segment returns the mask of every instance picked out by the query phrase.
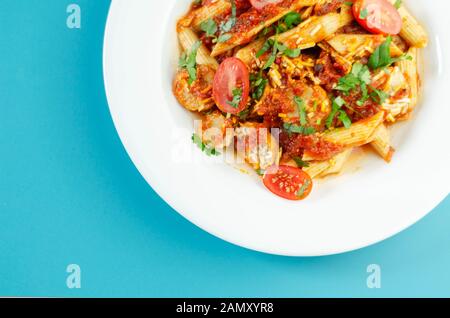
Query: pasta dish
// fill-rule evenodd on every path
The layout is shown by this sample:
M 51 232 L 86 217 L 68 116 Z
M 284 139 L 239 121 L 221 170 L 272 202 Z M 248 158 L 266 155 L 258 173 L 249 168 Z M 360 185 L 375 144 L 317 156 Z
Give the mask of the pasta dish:
M 289 200 L 303 200 L 311 193 L 314 179 L 339 173 L 355 148 L 369 147 L 388 163 L 395 153 L 390 141 L 390 126 L 409 118 L 417 105 L 421 86 L 419 77 L 420 49 L 427 46 L 428 38 L 425 31 L 400 0 L 195 0 L 190 9 L 178 22 L 176 27 L 181 50 L 179 67 L 173 81 L 173 93 L 183 107 L 199 116 L 201 122 L 196 128 L 191 140 L 209 156 L 217 156 L 230 149 L 260 175 L 263 183 L 274 194 Z

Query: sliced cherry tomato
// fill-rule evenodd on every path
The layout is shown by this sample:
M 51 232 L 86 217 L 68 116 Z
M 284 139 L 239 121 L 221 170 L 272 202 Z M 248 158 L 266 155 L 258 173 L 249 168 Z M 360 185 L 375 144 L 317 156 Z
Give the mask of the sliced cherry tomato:
M 353 14 L 358 23 L 364 28 L 370 32 L 375 34 L 394 35 L 400 33 L 402 26 L 402 19 L 397 9 L 388 0 L 356 0 L 353 5 Z
M 231 57 L 224 60 L 220 65 L 215 75 L 213 85 L 213 96 L 216 103 L 220 110 L 225 113 L 238 114 L 246 108 L 248 102 L 250 86 L 249 77 L 249 72 L 247 67 L 239 58 Z
M 304 200 L 311 192 L 313 183 L 309 175 L 305 172 L 298 168 L 282 165 L 280 166 L 275 166 L 269 169 L 264 176 L 263 181 L 265 186 L 273 193 L 283 198 L 290 200 Z
M 260 10 L 266 6 L 266 5 L 271 4 L 277 4 L 283 1 L 284 0 L 250 0 L 250 2 L 255 9 Z

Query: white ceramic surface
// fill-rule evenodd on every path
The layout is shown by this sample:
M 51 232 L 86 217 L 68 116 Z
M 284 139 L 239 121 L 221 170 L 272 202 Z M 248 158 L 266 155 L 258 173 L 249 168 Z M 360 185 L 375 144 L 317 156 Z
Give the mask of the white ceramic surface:
M 188 8 L 189 0 L 113 0 L 107 23 L 104 47 L 104 70 L 106 90 L 111 113 L 122 142 L 140 173 L 165 201 L 186 218 L 203 229 L 225 240 L 244 247 L 268 253 L 295 256 L 312 256 L 333 254 L 361 248 L 385 239 L 405 229 L 423 217 L 449 194 L 449 169 L 450 77 L 449 61 L 450 57 L 449 20 L 450 2 L 446 0 L 408 0 L 404 1 L 426 27 L 430 36 L 430 45 L 424 52 L 424 97 L 412 120 L 396 127 L 394 131 L 394 144 L 397 149 L 393 162 L 388 165 L 374 155 L 369 155 L 357 164 L 357 168 L 343 175 L 319 183 L 310 197 L 304 202 L 289 202 L 272 195 L 257 178 L 245 174 L 229 165 L 207 157 L 195 148 L 190 140 L 194 116 L 178 105 L 171 93 L 171 84 L 178 57 L 178 49 L 175 31 L 176 20 Z

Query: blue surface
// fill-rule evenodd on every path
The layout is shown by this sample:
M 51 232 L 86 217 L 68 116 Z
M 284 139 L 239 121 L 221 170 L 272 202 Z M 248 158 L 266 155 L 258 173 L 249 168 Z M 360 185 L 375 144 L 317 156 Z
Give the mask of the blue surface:
M 168 207 L 145 182 L 131 163 L 116 133 L 107 107 L 102 78 L 102 41 L 109 0 L 1 0 L 0 5 L 0 27 L 1 48 L 0 97 L 2 114 L 0 118 L 0 295 L 33 296 L 360 296 L 450 296 L 450 234 L 450 199 L 444 202 L 420 223 L 389 240 L 365 249 L 341 255 L 319 258 L 287 258 L 261 254 L 230 245 L 196 228 Z M 66 8 L 69 3 L 78 3 L 82 10 L 82 30 L 71 30 L 66 27 Z M 366 267 L 374 262 L 382 268 L 382 289 L 368 289 L 366 285 Z M 82 289 L 68 289 L 66 285 L 66 266 L 72 263 L 80 265 L 82 273 Z

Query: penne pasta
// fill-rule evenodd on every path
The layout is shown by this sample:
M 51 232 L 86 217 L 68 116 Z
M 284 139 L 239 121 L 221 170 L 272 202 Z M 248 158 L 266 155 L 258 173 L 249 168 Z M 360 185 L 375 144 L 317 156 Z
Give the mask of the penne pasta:
M 384 124 L 381 124 L 375 131 L 373 136 L 373 140 L 370 144 L 375 151 L 387 162 L 390 162 L 395 151 L 395 150 L 390 144 L 390 136 L 389 132 L 387 128 Z
M 355 57 L 360 57 L 367 56 L 373 52 L 380 44 L 384 42 L 386 38 L 382 35 L 356 34 L 339 34 L 327 40 L 327 43 L 342 56 L 347 59 Z M 403 52 L 393 41 L 391 44 L 391 56 L 396 57 L 401 56 Z
M 301 17 L 302 21 L 307 20 L 311 15 L 313 11 L 314 7 L 313 6 L 309 6 L 311 7 L 307 7 L 301 14 Z
M 190 27 L 197 31 L 200 29 L 201 23 L 210 19 L 213 19 L 220 15 L 226 14 L 226 13 L 231 11 L 231 4 L 229 0 L 216 0 L 212 1 L 193 11 L 188 15 L 179 20 L 178 24 L 178 28 L 185 27 Z
M 281 154 L 278 142 L 271 133 L 270 131 L 263 129 L 259 129 L 256 123 L 246 122 L 236 129 L 236 142 L 235 146 L 238 157 L 243 159 L 256 170 L 266 169 L 273 165 L 278 165 Z
M 367 119 L 355 123 L 349 128 L 341 128 L 335 129 L 325 133 L 323 136 L 324 140 L 346 147 L 352 147 L 361 146 L 371 142 L 373 134 L 375 130 L 384 120 L 384 111 L 380 111 L 380 112 L 373 116 Z
M 325 171 L 331 167 L 330 161 L 316 161 L 318 162 L 313 162 L 307 167 L 303 169 L 310 177 L 314 179 L 315 178 L 321 175 L 321 173 Z
M 306 49 L 314 46 L 319 42 L 332 36 L 337 30 L 350 23 L 354 19 L 350 13 L 331 13 L 326 15 L 318 17 L 314 16 L 304 22 L 295 28 L 282 34 L 277 37 L 277 40 L 291 48 L 297 48 Z
M 353 150 L 353 148 L 346 148 L 342 153 L 338 154 L 333 158 L 330 161 L 330 167 L 328 168 L 320 174 L 320 177 L 324 177 L 333 174 L 337 174 L 341 172 L 344 166 L 351 154 Z
M 337 174 L 341 172 L 344 166 L 352 152 L 354 148 L 348 148 L 339 154 L 338 154 L 329 160 L 323 161 L 319 161 L 311 162 L 308 167 L 305 167 L 304 170 L 306 172 L 310 175 L 311 178 L 324 177 L 333 174 Z M 302 159 L 305 160 L 305 158 Z
M 193 47 L 195 43 L 199 41 L 198 37 L 192 29 L 188 28 L 181 28 L 179 31 L 178 36 L 180 44 L 183 50 L 187 52 Z M 215 69 L 219 68 L 216 60 L 211 56 L 209 50 L 202 44 L 199 48 L 197 54 L 197 63 L 201 65 L 206 65 L 210 66 Z
M 418 48 L 411 47 L 407 53 L 410 59 L 404 59 L 398 63 L 400 70 L 405 77 L 408 83 L 410 92 L 409 95 L 410 102 L 409 103 L 408 112 L 411 112 L 416 106 L 418 101 L 419 89 L 419 85 L 418 62 Z
M 251 41 L 260 31 L 276 22 L 288 13 L 299 9 L 306 6 L 310 6 L 315 4 L 318 0 L 294 0 L 286 7 L 276 7 L 270 8 L 265 12 L 263 8 L 260 12 L 253 8 L 247 12 L 238 17 L 236 24 L 228 34 L 229 35 L 229 39 L 223 42 L 217 43 L 213 49 L 211 55 L 216 56 L 230 50 L 239 45 L 245 44 Z M 256 23 L 258 20 L 253 17 L 258 16 L 260 21 Z M 248 22 L 252 20 L 252 24 Z
M 256 53 L 261 49 L 266 41 L 266 39 L 262 38 L 252 42 L 246 46 L 240 49 L 236 52 L 235 56 L 245 63 L 246 65 L 250 67 L 251 63 L 255 60 Z
M 404 5 L 401 5 L 398 9 L 399 13 L 402 18 L 403 23 L 400 35 L 406 42 L 412 46 L 420 48 L 427 46 L 428 42 L 428 36 L 425 30 L 422 26 L 410 12 L 406 9 Z M 398 0 L 389 0 L 394 5 Z

